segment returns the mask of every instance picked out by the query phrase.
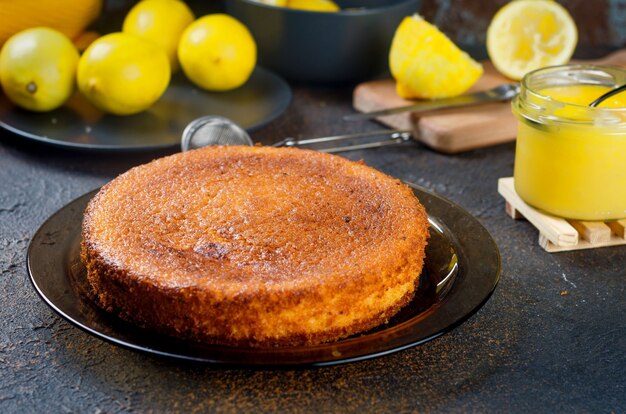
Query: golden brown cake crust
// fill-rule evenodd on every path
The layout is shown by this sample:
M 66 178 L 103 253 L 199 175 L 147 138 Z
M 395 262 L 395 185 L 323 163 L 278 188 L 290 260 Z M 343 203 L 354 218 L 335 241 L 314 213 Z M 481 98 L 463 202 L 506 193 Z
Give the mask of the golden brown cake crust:
M 423 262 L 428 230 L 426 212 L 406 185 L 362 164 L 317 152 L 282 147 L 209 147 L 165 157 L 132 169 L 106 185 L 89 203 L 84 217 L 82 258 L 99 305 L 129 321 L 179 337 L 229 345 L 256 346 L 313 344 L 333 340 L 367 330 L 384 322 L 412 299 Z

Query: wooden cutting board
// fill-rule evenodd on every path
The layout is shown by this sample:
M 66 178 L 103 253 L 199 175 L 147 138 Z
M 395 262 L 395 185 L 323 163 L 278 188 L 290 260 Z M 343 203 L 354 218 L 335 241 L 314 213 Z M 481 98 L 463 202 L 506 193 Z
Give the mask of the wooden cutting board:
M 512 141 L 516 138 L 517 122 L 511 111 L 510 102 L 498 102 L 478 106 L 462 108 L 454 108 L 423 114 L 405 113 L 376 118 L 382 123 L 393 128 L 404 129 L 412 129 L 414 139 L 438 151 L 446 153 L 456 153 Z M 365 82 L 356 86 L 353 97 L 353 106 L 357 111 L 367 112 L 407 105 L 414 103 L 398 96 L 395 91 L 395 82 L 392 78 Z M 486 90 L 504 83 L 513 82 L 499 74 L 490 61 L 483 62 L 484 74 L 468 93 Z M 583 62 L 605 65 L 626 66 L 626 50 L 620 50 L 601 59 Z

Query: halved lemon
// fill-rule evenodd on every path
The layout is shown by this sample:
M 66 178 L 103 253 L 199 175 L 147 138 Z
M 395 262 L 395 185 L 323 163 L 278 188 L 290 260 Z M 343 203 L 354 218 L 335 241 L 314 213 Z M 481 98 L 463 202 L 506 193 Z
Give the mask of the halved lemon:
M 396 31 L 392 43 L 389 58 L 389 63 L 391 72 L 396 81 L 396 89 L 399 96 L 406 98 L 442 98 L 460 95 L 468 89 L 479 79 L 483 72 L 482 66 L 460 49 L 444 34 L 417 14 L 403 19 Z
M 528 72 L 543 67 L 568 63 L 576 46 L 578 37 L 576 24 L 566 9 L 558 3 L 552 0 L 515 0 L 501 8 L 495 15 L 488 28 L 487 35 L 487 47 L 488 53 L 494 65 L 498 71 L 509 78 L 519 80 Z

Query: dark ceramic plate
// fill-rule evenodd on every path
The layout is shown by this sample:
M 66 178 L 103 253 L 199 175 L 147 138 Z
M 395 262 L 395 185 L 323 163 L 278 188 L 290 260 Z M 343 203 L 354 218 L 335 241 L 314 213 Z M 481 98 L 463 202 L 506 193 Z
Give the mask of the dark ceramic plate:
M 28 270 L 34 287 L 48 305 L 68 321 L 98 337 L 124 347 L 153 354 L 186 360 L 233 366 L 323 366 L 362 360 L 384 355 L 411 347 L 435 338 L 456 327 L 480 308 L 490 296 L 499 280 L 500 260 L 498 249 L 488 232 L 475 218 L 455 204 L 420 187 L 413 186 L 415 193 L 429 213 L 431 236 L 428 246 L 424 271 L 415 299 L 386 324 L 366 333 L 328 344 L 283 348 L 241 348 L 200 344 L 163 336 L 131 325 L 100 309 L 85 294 L 85 269 L 79 257 L 83 210 L 96 191 L 90 192 L 71 202 L 49 218 L 34 235 L 28 250 Z
M 20 109 L 8 101 L 5 95 L 0 93 L 0 126 L 24 138 L 60 147 L 101 151 L 155 150 L 179 146 L 182 132 L 188 123 L 197 118 L 207 115 L 219 115 L 229 118 L 249 131 L 259 128 L 279 116 L 289 105 L 292 95 L 289 85 L 282 79 L 270 71 L 257 67 L 248 82 L 238 89 L 226 92 L 206 92 L 194 86 L 180 73 L 173 77 L 164 95 L 149 109 L 136 115 L 126 116 L 107 115 L 94 107 L 77 92 L 62 108 L 46 113 L 36 113 Z

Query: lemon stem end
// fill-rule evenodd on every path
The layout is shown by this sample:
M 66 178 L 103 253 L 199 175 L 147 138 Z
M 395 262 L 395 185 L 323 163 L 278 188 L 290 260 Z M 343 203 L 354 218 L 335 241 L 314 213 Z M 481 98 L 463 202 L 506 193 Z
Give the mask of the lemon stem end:
M 37 92 L 37 85 L 35 82 L 31 81 L 26 86 L 27 93 L 34 94 Z

